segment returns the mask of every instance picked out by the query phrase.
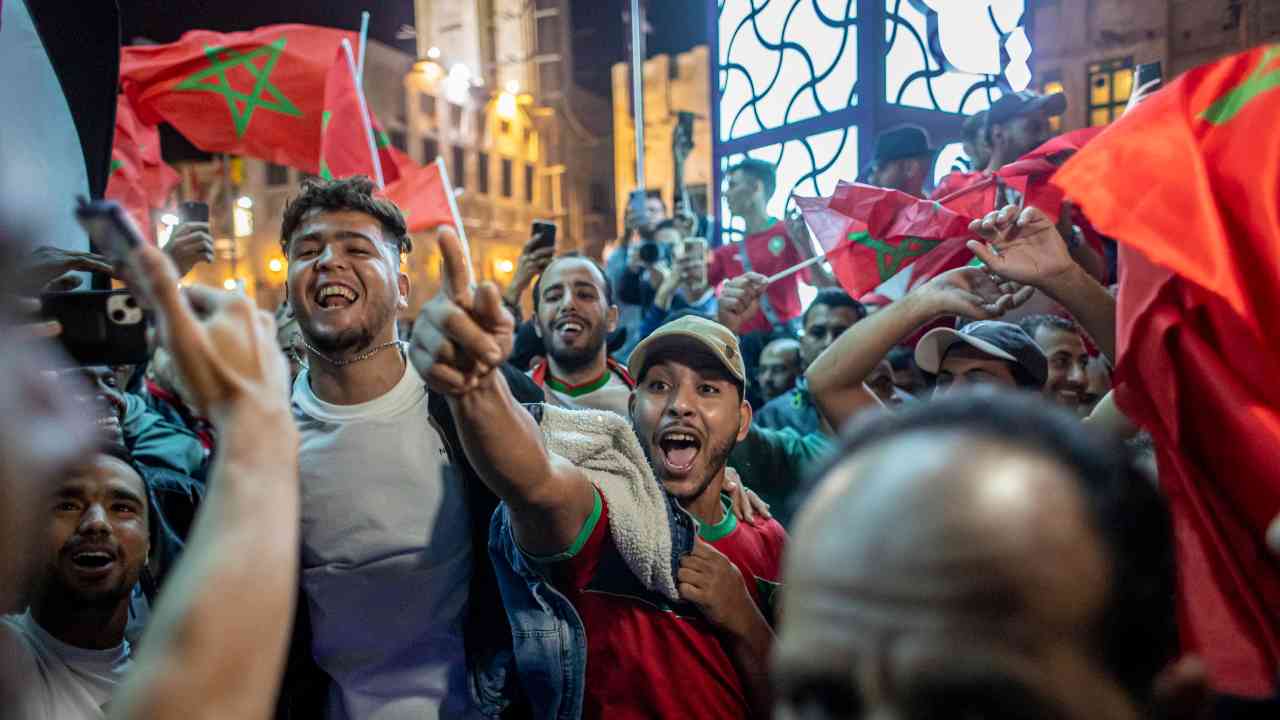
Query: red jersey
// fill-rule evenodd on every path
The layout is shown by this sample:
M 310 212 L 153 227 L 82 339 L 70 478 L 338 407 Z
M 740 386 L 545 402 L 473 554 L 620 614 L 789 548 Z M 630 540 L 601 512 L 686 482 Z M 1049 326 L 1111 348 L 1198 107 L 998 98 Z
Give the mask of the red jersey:
M 983 171 L 965 172 L 956 170 L 949 173 L 941 180 L 929 196 L 930 200 L 939 200 L 982 180 L 987 176 Z
M 610 536 L 608 506 L 597 492 L 601 504 L 582 530 L 590 535 L 576 553 L 552 566 L 553 581 L 574 606 L 583 621 L 588 642 L 583 711 L 583 719 L 677 718 L 740 719 L 752 714 L 742 682 L 715 629 L 691 603 L 673 602 L 644 588 L 627 567 Z M 716 526 L 702 526 L 699 536 L 729 558 L 738 568 L 763 615 L 770 619 L 787 532 L 772 519 L 752 525 L 739 523 L 726 502 L 725 519 Z M 678 689 L 671 682 L 679 677 Z
M 771 223 L 765 230 L 746 236 L 742 241 L 727 243 L 714 250 L 708 272 L 709 283 L 716 287 L 723 281 L 752 271 L 769 276 L 798 264 L 804 259 L 790 240 L 784 223 L 772 218 Z M 770 285 L 766 293 L 775 322 L 781 323 L 802 315 L 803 308 L 798 292 L 798 284 L 802 275 L 807 281 L 808 269 L 781 279 Z M 739 333 L 762 331 L 768 332 L 773 327 L 762 306 L 761 312 L 743 324 Z M 750 264 L 749 268 L 745 266 L 742 257 L 744 249 Z

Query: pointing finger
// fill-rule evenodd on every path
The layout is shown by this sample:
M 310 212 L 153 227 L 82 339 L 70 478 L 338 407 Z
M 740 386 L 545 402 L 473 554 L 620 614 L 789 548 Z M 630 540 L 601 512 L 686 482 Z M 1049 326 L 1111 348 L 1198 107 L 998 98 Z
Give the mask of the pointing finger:
M 456 230 L 448 226 L 441 226 L 437 231 L 437 242 L 442 259 L 442 272 L 443 288 L 446 295 L 459 305 L 468 308 L 472 305 L 473 297 L 473 278 L 467 252 Z

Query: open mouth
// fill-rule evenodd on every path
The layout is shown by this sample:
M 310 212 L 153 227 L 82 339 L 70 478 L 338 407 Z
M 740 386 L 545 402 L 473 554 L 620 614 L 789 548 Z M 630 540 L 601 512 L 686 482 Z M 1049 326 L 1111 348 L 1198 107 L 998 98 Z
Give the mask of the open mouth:
M 702 444 L 697 435 L 687 430 L 672 429 L 664 432 L 659 436 L 658 445 L 661 460 L 669 475 L 684 475 L 691 471 L 696 460 Z
M 321 308 L 328 309 L 347 307 L 356 302 L 358 295 L 353 289 L 347 286 L 335 283 L 320 286 L 314 296 L 315 303 Z
M 586 326 L 582 321 L 575 319 L 569 319 L 556 324 L 556 331 L 563 339 L 570 340 L 579 336 L 585 332 Z
M 71 559 L 73 565 L 83 574 L 93 575 L 102 574 L 109 570 L 115 564 L 116 558 L 114 553 L 104 550 L 81 550 L 72 554 Z

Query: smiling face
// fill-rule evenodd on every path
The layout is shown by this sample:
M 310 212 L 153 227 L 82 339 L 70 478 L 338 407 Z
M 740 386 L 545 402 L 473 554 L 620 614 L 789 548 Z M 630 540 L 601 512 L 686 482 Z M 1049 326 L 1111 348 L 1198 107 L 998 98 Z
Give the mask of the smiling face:
M 618 311 L 608 303 L 603 276 L 597 266 L 585 258 L 570 257 L 556 260 L 544 272 L 539 281 L 535 331 L 543 340 L 548 356 L 554 363 L 552 370 L 559 374 L 580 370 L 596 362 L 603 363 L 607 336 L 616 328 Z
M 47 558 L 41 597 L 62 606 L 110 610 L 126 599 L 137 582 L 149 551 L 148 516 L 144 482 L 134 469 L 120 459 L 104 454 L 97 454 L 88 462 L 72 471 L 48 499 Z
M 669 492 L 686 507 L 708 492 L 719 493 L 725 461 L 735 444 L 746 437 L 752 414 L 750 405 L 744 401 L 732 376 L 716 358 L 694 341 L 673 340 L 666 347 L 656 349 L 631 398 L 630 409 L 633 426 L 657 477 Z
M 1048 374 L 1044 389 L 1046 396 L 1071 410 L 1077 410 L 1085 398 L 1089 382 L 1088 366 L 1089 358 L 1083 339 L 1078 333 L 1044 325 L 1037 329 L 1034 339 L 1044 352 L 1048 361 Z
M 314 210 L 306 215 L 288 242 L 288 298 L 306 341 L 332 357 L 353 356 L 375 344 L 395 339 L 395 317 L 399 310 L 407 307 L 409 284 L 407 276 L 399 271 L 399 253 L 395 244 L 384 239 L 384 231 L 378 220 L 362 212 Z
M 68 385 L 84 392 L 78 392 L 75 399 L 94 420 L 101 433 L 103 442 L 109 446 L 124 446 L 122 426 L 126 404 L 124 396 L 121 390 L 116 370 L 107 366 L 91 366 L 78 368 L 67 372 L 82 376 L 88 383 L 87 387 L 79 383 L 68 383 Z

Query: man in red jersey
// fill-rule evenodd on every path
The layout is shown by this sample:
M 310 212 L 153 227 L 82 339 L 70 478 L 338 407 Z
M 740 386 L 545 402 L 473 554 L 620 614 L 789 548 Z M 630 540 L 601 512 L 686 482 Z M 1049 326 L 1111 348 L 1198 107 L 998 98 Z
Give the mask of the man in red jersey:
M 539 406 L 529 413 L 516 402 L 492 364 L 510 348 L 511 323 L 489 285 L 467 290 L 458 272 L 461 291 L 440 296 L 423 310 L 412 359 L 431 387 L 447 394 L 462 431 L 462 445 L 483 479 L 504 501 L 491 529 L 491 555 L 515 636 L 516 665 L 537 717 L 640 718 L 689 716 L 737 718 L 768 713 L 767 658 L 774 638 L 769 618 L 786 532 L 774 521 L 738 522 L 722 493 L 728 452 L 748 434 L 752 411 L 743 396 L 746 372 L 735 334 L 712 321 L 690 315 L 661 327 L 632 352 L 629 367 L 638 383 L 629 404 L 630 422 L 612 413 Z M 446 266 L 462 265 L 461 255 L 442 245 Z M 660 692 L 675 676 L 681 678 L 680 693 Z

